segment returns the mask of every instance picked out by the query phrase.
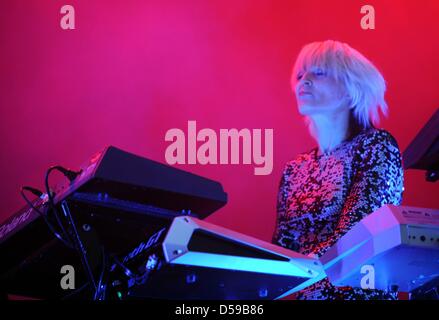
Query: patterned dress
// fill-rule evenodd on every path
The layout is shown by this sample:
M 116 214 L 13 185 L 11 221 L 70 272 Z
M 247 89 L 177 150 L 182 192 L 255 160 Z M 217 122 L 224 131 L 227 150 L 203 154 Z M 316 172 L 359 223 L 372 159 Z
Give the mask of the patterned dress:
M 329 152 L 319 155 L 317 147 L 287 163 L 282 175 L 279 188 L 277 208 L 277 223 L 272 242 L 276 244 L 307 255 L 311 254 L 320 257 L 341 237 L 363 218 L 386 204 L 400 205 L 402 200 L 403 186 L 403 173 L 401 155 L 396 141 L 387 131 L 374 128 L 370 128 L 343 142 Z M 326 278 L 297 293 L 297 299 L 328 299 L 333 300 L 378 299 L 396 299 L 396 293 L 347 287 L 334 287 Z

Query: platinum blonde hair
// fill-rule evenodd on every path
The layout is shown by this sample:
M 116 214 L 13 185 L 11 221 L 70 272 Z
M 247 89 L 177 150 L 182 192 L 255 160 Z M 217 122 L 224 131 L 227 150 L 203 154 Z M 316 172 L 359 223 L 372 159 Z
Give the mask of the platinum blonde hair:
M 387 116 L 388 112 L 388 107 L 384 97 L 386 89 L 386 84 L 382 75 L 372 62 L 371 62 L 359 52 L 348 45 L 348 44 L 332 40 L 327 40 L 322 42 L 315 42 L 305 45 L 300 52 L 295 63 L 293 71 L 292 80 L 293 86 L 296 84 L 298 72 L 309 69 L 313 65 L 324 69 L 328 75 L 333 76 L 338 82 L 343 84 L 350 98 L 350 107 L 353 111 L 353 115 L 359 125 L 366 129 L 373 124 L 378 124 L 380 119 L 379 110 L 383 115 Z

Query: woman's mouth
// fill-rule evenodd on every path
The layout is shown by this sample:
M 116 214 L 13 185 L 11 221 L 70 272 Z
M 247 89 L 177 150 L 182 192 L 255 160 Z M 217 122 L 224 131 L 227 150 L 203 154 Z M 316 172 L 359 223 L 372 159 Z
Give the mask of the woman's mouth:
M 307 95 L 311 96 L 313 94 L 307 91 L 302 90 L 300 91 L 299 92 L 299 96 L 309 96 Z

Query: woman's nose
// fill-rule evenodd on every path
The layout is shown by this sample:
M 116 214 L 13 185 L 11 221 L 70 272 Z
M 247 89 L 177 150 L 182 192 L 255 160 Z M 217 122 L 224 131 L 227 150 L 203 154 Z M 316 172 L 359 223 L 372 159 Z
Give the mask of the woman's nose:
M 312 81 L 309 79 L 304 79 L 304 85 L 308 86 L 312 86 Z
M 305 72 L 300 79 L 298 83 L 299 87 L 301 85 L 308 86 L 308 87 L 312 86 L 312 82 L 310 74 L 307 72 Z
M 303 74 L 302 79 L 301 79 L 303 84 L 307 86 L 312 86 L 312 82 L 310 73 L 307 72 Z

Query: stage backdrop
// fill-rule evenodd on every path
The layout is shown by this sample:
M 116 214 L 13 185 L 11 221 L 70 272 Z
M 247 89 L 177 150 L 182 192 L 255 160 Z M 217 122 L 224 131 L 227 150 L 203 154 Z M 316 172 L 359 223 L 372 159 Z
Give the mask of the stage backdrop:
M 277 190 L 281 172 L 285 163 L 301 152 L 307 151 L 315 146 L 298 112 L 290 81 L 292 65 L 301 47 L 312 41 L 334 39 L 349 43 L 373 61 L 384 74 L 388 85 L 387 100 L 390 107 L 390 116 L 380 124 L 394 135 L 403 151 L 439 105 L 439 2 L 435 0 L 361 1 L 352 0 L 340 1 L 260 1 L 254 0 L 212 1 L 116 1 L 78 0 L 62 1 L 2 0 L 0 6 L 0 189 L 1 195 L 0 222 L 24 205 L 19 193 L 20 186 L 25 184 L 42 188 L 45 170 L 51 165 L 60 164 L 75 168 L 104 146 L 112 145 L 166 164 L 165 150 L 172 143 L 164 140 L 169 129 L 178 128 L 188 135 L 188 121 L 196 121 L 197 131 L 208 127 L 218 134 L 221 129 L 273 129 L 273 169 L 269 175 L 255 175 L 254 164 L 217 165 L 185 164 L 177 167 L 221 182 L 229 197 L 228 205 L 208 217 L 208 221 L 269 241 L 274 228 Z M 439 208 L 439 184 L 425 183 L 423 172 L 409 171 L 405 173 L 404 205 Z M 375 8 L 375 29 L 363 30 L 361 7 L 367 4 Z M 60 13 L 65 4 L 74 8 L 74 20 L 62 19 L 68 12 Z M 76 29 L 62 29 L 69 26 Z

